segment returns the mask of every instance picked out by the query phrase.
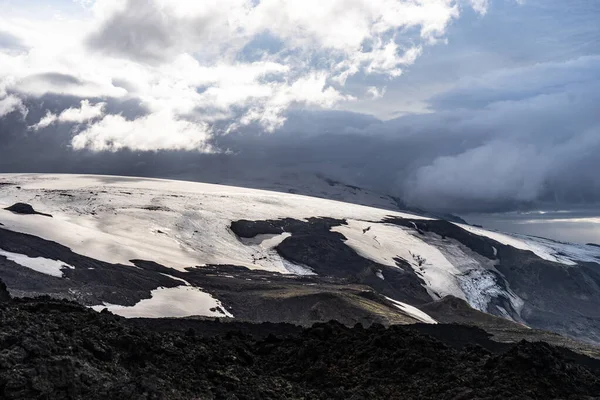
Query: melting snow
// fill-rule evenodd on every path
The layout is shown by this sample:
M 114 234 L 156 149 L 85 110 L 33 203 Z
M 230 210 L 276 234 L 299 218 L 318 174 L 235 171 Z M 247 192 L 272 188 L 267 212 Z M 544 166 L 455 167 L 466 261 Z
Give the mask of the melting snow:
M 331 230 L 342 233 L 347 239 L 346 244 L 362 256 L 384 265 L 398 267 L 394 259 L 399 257 L 407 261 L 418 275 L 427 283 L 426 287 L 434 298 L 442 297 L 450 294 L 465 299 L 463 292 L 455 277 L 461 272 L 442 254 L 439 249 L 425 242 L 405 228 L 390 224 L 373 223 L 353 220 L 348 220 L 348 225 L 335 227 Z M 362 231 L 370 227 L 369 231 Z
M 74 267 L 63 262 L 45 258 L 42 257 L 32 258 L 22 254 L 8 252 L 0 249 L 0 256 L 3 256 L 12 261 L 20 265 L 41 273 L 59 278 L 63 276 L 62 268 L 67 268 L 74 269 Z
M 179 281 L 183 283 L 187 286 L 191 286 L 190 283 L 185 280 L 181 278 L 176 277 L 169 274 L 161 273 L 161 275 L 168 277 L 174 280 Z
M 506 290 L 496 282 L 495 276 L 490 269 L 494 268 L 494 262 L 472 251 L 453 240 L 444 240 L 436 235 L 420 235 L 409 229 L 395 225 L 349 220 L 346 226 L 335 227 L 331 230 L 342 233 L 347 239 L 346 244 L 363 256 L 381 264 L 397 267 L 394 258 L 400 257 L 408 262 L 416 273 L 426 282 L 425 286 L 434 300 L 449 295 L 466 300 L 473 308 L 486 312 L 491 299 L 496 296 L 505 296 L 519 314 L 524 302 L 510 290 Z
M 173 288 L 159 288 L 152 291 L 150 299 L 145 299 L 130 307 L 105 303 L 101 305 L 90 307 L 97 311 L 100 311 L 105 308 L 115 314 L 128 318 L 153 318 L 176 317 L 201 316 L 221 317 L 225 316 L 230 317 L 234 316 L 224 308 L 220 301 L 208 294 L 195 287 L 180 286 Z M 215 312 L 210 310 L 215 308 Z M 218 312 L 219 308 L 222 312 Z
M 437 324 L 437 321 L 432 318 L 427 314 L 413 306 L 403 303 L 388 297 L 385 297 L 394 304 L 394 306 L 398 308 L 408 315 L 424 323 L 431 324 Z

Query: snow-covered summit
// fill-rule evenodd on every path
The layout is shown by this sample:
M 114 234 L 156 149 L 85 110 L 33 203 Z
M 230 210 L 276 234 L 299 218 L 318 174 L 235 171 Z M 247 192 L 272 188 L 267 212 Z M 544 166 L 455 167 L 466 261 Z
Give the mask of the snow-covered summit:
M 586 338 L 599 338 L 600 322 L 591 310 L 600 305 L 600 248 L 558 242 L 527 236 L 506 234 L 390 210 L 301 195 L 209 184 L 142 178 L 87 175 L 5 174 L 0 175 L 0 224 L 5 240 L 0 239 L 0 274 L 18 273 L 7 280 L 24 294 L 53 293 L 111 309 L 126 316 L 182 316 L 186 315 L 239 316 L 251 319 L 336 318 L 336 301 L 350 304 L 343 317 L 359 321 L 358 313 L 374 313 L 388 321 L 399 321 L 395 315 L 401 312 L 408 321 L 435 321 L 412 308 L 450 295 L 468 302 L 475 309 L 533 326 L 566 331 L 573 335 L 586 328 L 594 331 Z M 270 300 L 283 304 L 299 297 L 315 302 L 301 317 L 290 314 L 287 308 L 272 310 Z M 583 324 L 565 328 L 557 326 L 559 318 L 572 312 L 576 307 Z M 37 214 L 22 215 L 6 209 L 17 203 L 30 205 Z M 325 291 L 333 306 L 315 311 L 314 307 L 321 307 Z M 376 297 L 361 294 L 364 287 L 374 291 Z M 128 286 L 116 276 L 138 282 Z M 19 245 L 18 240 L 32 241 L 30 247 Z M 179 304 L 199 301 L 205 306 Z M 118 290 L 126 290 L 127 296 L 118 296 Z

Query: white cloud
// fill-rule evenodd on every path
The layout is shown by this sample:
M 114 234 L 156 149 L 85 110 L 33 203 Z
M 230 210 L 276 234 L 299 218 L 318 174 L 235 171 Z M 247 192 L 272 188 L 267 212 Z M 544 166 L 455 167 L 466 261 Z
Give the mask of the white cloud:
M 386 89 L 385 87 L 380 89 L 374 86 L 372 86 L 367 88 L 367 94 L 373 99 L 378 99 L 384 96 L 386 91 Z
M 95 139 L 82 141 L 91 149 L 114 148 L 114 142 L 132 149 L 171 148 L 177 143 L 187 150 L 189 143 L 197 143 L 201 149 L 215 122 L 229 130 L 248 124 L 258 124 L 270 132 L 284 123 L 286 111 L 292 106 L 326 108 L 334 108 L 366 94 L 373 98 L 389 80 L 401 76 L 404 67 L 413 64 L 426 47 L 443 38 L 449 25 L 459 17 L 461 3 L 468 4 L 480 12 L 486 7 L 485 2 L 466 0 L 323 0 L 205 0 L 201 1 L 173 0 L 95 0 L 74 0 L 90 10 L 65 19 L 33 19 L 0 16 L 0 23 L 7 32 L 21 41 L 27 50 L 17 54 L 0 52 L 0 84 L 19 97 L 39 97 L 49 94 L 73 96 L 83 99 L 138 99 L 150 115 L 134 125 L 144 125 L 146 121 L 155 119 L 182 132 L 185 140 L 158 140 L 140 135 L 131 141 L 131 132 L 137 132 L 128 121 L 116 123 L 118 116 L 108 116 L 85 131 Z M 35 126 L 42 128 L 56 122 L 68 122 L 67 115 L 47 115 Z M 127 140 L 99 133 L 106 124 L 120 127 Z M 377 92 L 359 86 L 363 76 L 371 76 Z M 189 141 L 189 134 L 200 131 L 200 141 Z M 86 122 L 79 113 L 71 122 Z M 346 85 L 350 79 L 356 79 L 358 84 Z M 103 146 L 98 143 L 103 137 L 108 140 Z
M 485 15 L 489 6 L 489 0 L 470 0 L 471 5 L 475 11 L 482 15 Z
M 0 118 L 5 116 L 11 113 L 16 111 L 20 112 L 23 117 L 26 116 L 28 111 L 21 99 L 13 95 L 9 95 L 4 97 L 5 98 L 0 97 Z
M 72 145 L 76 150 L 87 149 L 95 151 L 116 151 L 126 148 L 144 151 L 153 151 L 158 149 L 173 150 L 198 150 L 208 152 L 212 151 L 212 147 L 207 142 L 210 137 L 208 127 L 202 123 L 195 123 L 178 119 L 168 112 L 160 112 L 130 121 L 119 115 L 108 115 L 89 126 L 73 138 Z
M 74 3 L 84 8 L 88 8 L 92 6 L 94 4 L 95 0 L 73 0 Z
M 44 117 L 40 119 L 40 121 L 36 124 L 32 126 L 31 125 L 31 129 L 36 130 L 44 129 L 53 124 L 57 121 L 58 117 L 54 114 L 49 111 L 48 111 Z
M 68 108 L 61 112 L 58 116 L 48 111 L 46 115 L 36 124 L 31 127 L 32 129 L 37 130 L 45 128 L 55 123 L 84 123 L 103 116 L 106 103 L 102 102 L 93 105 L 87 100 L 82 100 L 80 104 L 80 108 Z
M 64 122 L 69 122 L 82 123 L 99 117 L 103 115 L 103 111 L 106 104 L 101 102 L 93 105 L 92 106 L 88 100 L 83 100 L 80 104 L 80 108 L 70 108 L 62 112 L 59 117 L 59 121 Z
M 413 179 L 407 186 L 411 200 L 416 198 L 421 200 L 425 197 L 430 199 L 428 205 L 435 204 L 439 207 L 441 202 L 453 202 L 468 194 L 469 199 L 477 201 L 494 201 L 499 202 L 508 200 L 525 201 L 534 201 L 542 189 L 550 161 L 544 155 L 542 150 L 532 144 L 496 142 L 492 142 L 454 156 L 439 157 L 430 164 L 417 170 Z

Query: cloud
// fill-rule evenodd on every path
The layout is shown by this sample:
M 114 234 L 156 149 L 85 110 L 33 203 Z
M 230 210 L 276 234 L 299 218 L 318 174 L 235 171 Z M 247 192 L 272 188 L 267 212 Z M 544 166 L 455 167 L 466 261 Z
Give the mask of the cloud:
M 119 115 L 108 115 L 76 135 L 71 142 L 75 150 L 88 149 L 95 151 L 118 151 L 126 148 L 144 151 L 153 151 L 157 149 L 198 151 L 211 152 L 213 147 L 207 142 L 210 136 L 206 126 L 177 119 L 167 111 L 162 113 L 154 113 L 147 116 L 130 121 Z
M 92 105 L 86 100 L 81 100 L 81 106 L 79 109 L 75 108 L 70 108 L 62 112 L 58 118 L 59 121 L 64 122 L 73 122 L 80 123 L 88 121 L 99 117 L 103 115 L 103 111 L 106 104 L 104 103 L 99 103 Z
M 482 15 L 485 15 L 489 6 L 489 0 L 470 0 L 470 2 L 472 6 L 475 11 Z
M 384 96 L 386 91 L 386 89 L 385 87 L 380 89 L 374 86 L 372 86 L 367 88 L 367 94 L 371 96 L 374 99 L 378 99 Z
M 442 209 L 454 209 L 462 201 L 477 202 L 481 204 L 501 204 L 507 202 L 530 202 L 536 200 L 543 187 L 550 160 L 543 156 L 542 151 L 531 144 L 496 142 L 490 142 L 454 156 L 444 156 L 434 159 L 431 163 L 416 170 L 412 178 L 404 183 L 404 192 L 409 203 L 427 208 Z
M 48 111 L 44 117 L 36 124 L 30 127 L 35 130 L 39 130 L 47 127 L 55 123 L 84 123 L 100 117 L 104 114 L 106 103 L 102 102 L 93 105 L 87 100 L 82 100 L 80 104 L 80 108 L 67 108 L 58 115 L 52 113 Z
M 28 75 L 15 81 L 11 86 L 11 90 L 23 96 L 32 96 L 39 97 L 48 94 L 56 94 L 84 98 L 107 97 L 124 97 L 128 92 L 123 88 L 116 87 L 106 76 L 95 80 L 84 80 L 68 74 L 55 72 Z
M 370 100 L 381 96 L 389 80 L 399 77 L 405 68 L 415 63 L 426 47 L 437 43 L 446 35 L 448 27 L 460 17 L 461 6 L 481 8 L 467 0 L 333 0 L 329 1 L 309 0 L 300 3 L 295 0 L 210 0 L 195 2 L 184 0 L 97 0 L 92 4 L 87 1 L 77 1 L 86 11 L 71 17 L 30 19 L 5 16 L 0 19 L 9 41 L 22 43 L 26 51 L 17 55 L 0 50 L 0 80 L 10 93 L 22 99 L 51 95 L 72 96 L 95 102 L 106 102 L 110 99 L 137 99 L 149 113 L 138 122 L 142 127 L 152 115 L 163 122 L 167 114 L 174 125 L 191 124 L 201 133 L 197 143 L 204 143 L 205 138 L 245 127 L 256 126 L 271 133 L 285 122 L 287 111 L 295 107 L 330 109 L 342 106 L 365 96 Z M 119 141 L 134 150 L 166 144 L 170 150 L 175 142 L 188 149 L 190 131 L 187 127 L 171 133 L 185 132 L 179 140 L 147 140 L 143 135 Z M 60 111 L 53 110 L 40 121 L 39 129 L 60 121 Z M 111 147 L 110 143 L 90 147 L 95 149 Z M 363 80 L 372 79 L 367 86 L 375 89 L 365 90 Z M 95 134 L 95 140 L 108 136 Z
M 0 92 L 0 118 L 1 118 L 13 112 L 18 111 L 23 117 L 27 115 L 27 109 L 24 105 L 21 99 L 15 96 L 11 95 L 6 95 L 3 97 L 1 97 L 1 90 Z
M 600 165 L 600 123 L 597 112 L 600 96 L 600 79 L 592 72 L 600 68 L 600 57 L 580 57 L 569 61 L 540 63 L 529 67 L 508 68 L 463 81 L 430 99 L 433 113 L 409 115 L 388 121 L 354 113 L 328 110 L 290 109 L 285 112 L 285 121 L 269 135 L 263 135 L 264 127 L 251 122 L 231 130 L 228 135 L 213 136 L 214 125 L 191 122 L 167 111 L 163 113 L 140 110 L 124 116 L 113 114 L 126 106 L 113 100 L 107 101 L 104 115 L 82 125 L 73 139 L 70 124 L 55 124 L 52 133 L 58 137 L 53 141 L 47 134 L 35 135 L 14 142 L 16 146 L 0 145 L 2 164 L 12 170 L 56 170 L 57 161 L 61 172 L 88 172 L 175 177 L 227 183 L 254 185 L 282 182 L 301 188 L 318 174 L 343 182 L 399 196 L 413 206 L 455 212 L 504 210 L 527 207 L 563 207 L 600 204 L 600 181 L 597 176 Z M 321 92 L 323 80 L 317 75 L 285 96 L 280 104 L 287 104 L 288 100 Z M 79 102 L 58 102 L 45 96 L 42 102 L 52 109 L 81 109 Z M 45 115 L 45 109 L 31 99 L 23 105 L 30 110 L 28 118 L 36 122 Z M 20 159 L 43 146 L 46 157 L 23 164 Z M 16 118 L 13 127 L 0 127 L 0 133 L 19 132 Z M 153 152 L 147 154 L 127 149 Z M 325 97 L 323 102 L 336 100 Z M 74 151 L 62 146 L 70 145 Z
M 600 204 L 599 155 L 600 48 L 596 26 L 599 11 L 596 2 L 529 1 L 518 7 L 515 1 L 447 0 L 343 0 L 298 2 L 294 0 L 121 1 L 99 0 L 69 20 L 12 18 L 10 14 L 0 16 L 5 42 L 19 43 L 19 50 L 0 48 L 0 159 L 2 170 L 89 172 L 176 177 L 243 184 L 280 182 L 307 186 L 317 174 L 401 197 L 411 205 L 454 212 L 499 210 L 559 205 Z M 396 119 L 384 120 L 347 110 L 353 110 Z M 40 154 L 34 160 L 22 161 L 25 154 Z M 39 134 L 31 134 L 27 127 L 38 125 Z
M 25 50 L 23 44 L 19 39 L 19 38 L 6 32 L 0 31 L 0 49 L 7 51 L 14 52 L 20 52 Z
M 563 62 L 545 62 L 526 67 L 508 68 L 458 82 L 454 86 L 430 99 L 432 112 L 419 115 L 409 115 L 388 121 L 352 118 L 347 114 L 289 116 L 283 127 L 272 137 L 261 138 L 257 145 L 239 138 L 228 142 L 228 146 L 242 157 L 247 164 L 260 165 L 256 160 L 268 154 L 271 160 L 265 161 L 264 171 L 295 171 L 300 177 L 320 173 L 340 181 L 397 195 L 413 206 L 453 212 L 488 211 L 535 207 L 552 207 L 600 204 L 600 181 L 596 172 L 600 170 L 600 122 L 597 105 L 600 101 L 600 56 L 585 56 Z
M 518 68 L 492 73 L 477 80 L 482 84 L 461 82 L 454 88 L 432 100 L 439 109 L 436 113 L 413 118 L 402 118 L 385 127 L 390 132 L 404 130 L 412 135 L 425 135 L 433 147 L 443 135 L 450 135 L 454 143 L 443 142 L 445 147 L 436 149 L 434 158 L 425 159 L 409 174 L 398 178 L 404 194 L 410 202 L 432 208 L 458 209 L 462 207 L 469 208 L 476 204 L 480 207 L 497 207 L 503 204 L 530 202 L 600 202 L 600 184 L 594 172 L 600 168 L 600 160 L 596 155 L 600 150 L 600 123 L 596 105 L 600 99 L 600 80 L 596 72 L 600 69 L 600 56 L 580 58 L 566 62 L 538 64 L 527 68 Z

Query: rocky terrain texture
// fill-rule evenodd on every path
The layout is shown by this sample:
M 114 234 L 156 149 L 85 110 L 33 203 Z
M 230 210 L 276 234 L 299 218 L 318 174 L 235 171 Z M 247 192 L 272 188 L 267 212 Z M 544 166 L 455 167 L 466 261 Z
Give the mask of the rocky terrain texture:
M 76 302 L 100 310 L 105 307 L 122 316 L 147 318 L 193 316 L 232 317 L 238 322 L 284 323 L 306 327 L 333 319 L 347 326 L 380 324 L 385 326 L 431 322 L 471 324 L 492 333 L 495 341 L 515 343 L 522 339 L 539 340 L 594 356 L 600 343 L 600 253 L 597 247 L 557 242 L 545 239 L 486 231 L 447 215 L 450 221 L 421 219 L 418 215 L 307 197 L 196 183 L 120 177 L 37 175 L 0 176 L 0 276 L 15 297 L 35 297 L 43 295 Z M 358 188 L 325 181 L 331 187 L 356 192 Z
M 597 313 L 600 302 L 600 269 L 596 263 L 581 262 L 576 265 L 566 265 L 542 259 L 531 252 L 517 249 L 486 237 L 474 234 L 452 223 L 442 220 L 427 220 L 389 217 L 382 222 L 413 230 L 425 241 L 453 240 L 495 265 L 485 272 L 494 280 L 494 288 L 502 289 L 491 292 L 486 312 L 501 317 L 507 317 L 535 328 L 553 331 L 574 338 L 598 344 L 600 340 L 600 318 Z M 257 221 L 239 220 L 231 224 L 232 231 L 242 238 L 251 238 L 261 234 L 278 234 L 285 232 L 292 234 L 276 247 L 276 251 L 284 258 L 298 264 L 308 266 L 320 276 L 329 276 L 346 282 L 368 286 L 376 292 L 419 307 L 431 301 L 420 276 L 401 258 L 396 259 L 397 268 L 382 265 L 361 256 L 344 244 L 345 238 L 342 234 L 332 231 L 332 227 L 346 224 L 345 220 L 326 218 L 311 218 L 305 221 L 286 219 Z M 511 291 L 525 301 L 517 310 L 507 294 Z M 377 279 L 376 270 L 384 271 L 385 280 Z
M 9 207 L 7 207 L 4 209 L 12 212 L 16 214 L 31 215 L 40 215 L 50 217 L 52 217 L 52 215 L 39 212 L 34 209 L 31 205 L 24 203 L 15 203 L 15 204 Z
M 446 221 L 438 220 L 415 220 L 395 218 L 388 218 L 386 222 L 415 229 L 424 237 L 432 233 L 444 238 L 453 238 L 480 255 L 496 261 L 495 271 L 497 285 L 510 287 L 524 302 L 521 311 L 513 310 L 506 297 L 498 296 L 489 303 L 487 312 L 498 315 L 496 306 L 500 305 L 505 309 L 510 311 L 515 320 L 521 320 L 529 326 L 541 329 L 554 331 L 570 337 L 595 343 L 600 343 L 600 316 L 598 306 L 600 302 L 600 269 L 597 263 L 580 262 L 575 265 L 566 265 L 542 259 L 531 252 L 517 249 L 488 238 L 472 234 L 461 228 Z
M 236 221 L 230 228 L 241 237 L 252 237 L 260 233 L 280 233 L 284 230 L 293 234 L 278 246 L 277 251 L 313 269 L 320 275 L 286 275 L 236 266 L 218 265 L 187 269 L 184 273 L 150 261 L 134 260 L 135 266 L 107 263 L 75 253 L 66 246 L 37 237 L 0 228 L 0 242 L 5 250 L 33 257 L 48 257 L 81 267 L 75 269 L 63 268 L 64 279 L 38 273 L 0 256 L 0 275 L 15 297 L 32 297 L 44 294 L 76 301 L 89 306 L 104 302 L 132 306 L 142 299 L 149 298 L 156 287 L 174 287 L 182 283 L 168 276 L 185 280 L 216 297 L 241 321 L 264 322 L 283 322 L 308 327 L 315 323 L 335 320 L 349 326 L 359 323 L 365 326 L 373 324 L 411 324 L 418 321 L 400 312 L 382 294 L 416 305 L 439 322 L 468 324 L 480 327 L 493 334 L 496 341 L 517 342 L 522 339 L 541 340 L 594 356 L 600 356 L 599 348 L 538 329 L 530 329 L 520 324 L 475 310 L 462 300 L 449 297 L 432 302 L 422 285 L 420 279 L 411 268 L 392 268 L 364 258 L 345 245 L 340 234 L 329 230 L 332 225 L 344 224 L 343 220 L 313 218 L 306 221 L 288 219 L 269 221 Z M 552 277 L 556 275 L 565 282 L 582 281 L 572 289 L 588 287 L 593 280 L 580 278 L 579 269 L 542 261 L 530 254 L 466 232 L 442 221 L 433 226 L 431 222 L 397 220 L 414 228 L 412 221 L 423 233 L 436 228 L 443 235 L 455 237 L 482 254 L 493 256 L 492 244 L 498 247 L 498 258 L 509 261 L 505 276 L 517 283 L 518 268 L 524 271 L 541 264 L 548 268 L 535 274 L 529 271 L 522 291 L 552 284 Z M 548 291 L 528 290 L 537 296 L 530 299 L 546 307 L 554 305 L 591 307 L 589 297 L 569 299 L 569 294 L 549 287 Z M 569 319 L 561 321 L 558 314 L 550 314 L 544 321 L 556 321 L 568 333 L 576 329 L 589 338 L 596 320 L 588 320 L 583 324 L 569 324 Z M 386 280 L 378 279 L 375 274 L 378 269 L 385 272 Z M 571 321 L 582 321 L 584 317 L 573 314 Z M 543 324 L 542 328 L 550 329 L 554 327 Z
M 88 399 L 111 398 L 146 399 L 498 399 L 600 399 L 600 361 L 543 343 L 520 342 L 515 344 L 494 343 L 482 329 L 457 325 L 370 326 L 349 328 L 335 322 L 318 324 L 304 329 L 286 324 L 250 324 L 239 322 L 221 323 L 213 321 L 183 320 L 179 323 L 165 324 L 163 320 L 127 320 L 106 312 L 98 313 L 72 302 L 44 297 L 32 299 L 10 299 L 4 284 L 0 284 L 0 398 L 8 399 Z

